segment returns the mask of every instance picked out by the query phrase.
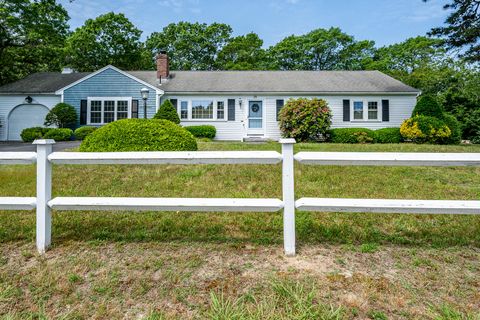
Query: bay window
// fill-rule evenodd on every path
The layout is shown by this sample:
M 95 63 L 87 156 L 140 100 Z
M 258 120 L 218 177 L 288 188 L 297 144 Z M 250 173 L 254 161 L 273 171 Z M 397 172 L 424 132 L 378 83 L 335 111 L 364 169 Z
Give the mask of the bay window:
M 87 123 L 100 125 L 109 123 L 117 120 L 129 118 L 131 117 L 130 112 L 132 97 L 92 97 L 87 99 L 88 103 L 87 111 Z

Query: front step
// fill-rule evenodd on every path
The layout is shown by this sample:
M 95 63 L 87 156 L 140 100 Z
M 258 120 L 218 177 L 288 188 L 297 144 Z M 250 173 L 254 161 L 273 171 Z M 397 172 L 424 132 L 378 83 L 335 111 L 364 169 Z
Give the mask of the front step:
M 243 142 L 266 142 L 270 140 L 262 136 L 245 136 L 247 137 L 243 137 Z

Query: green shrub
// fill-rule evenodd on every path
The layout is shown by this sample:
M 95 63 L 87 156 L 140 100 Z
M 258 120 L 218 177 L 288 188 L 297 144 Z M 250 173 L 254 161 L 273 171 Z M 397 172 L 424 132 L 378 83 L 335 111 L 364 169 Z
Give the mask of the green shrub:
M 73 106 L 65 103 L 59 103 L 53 107 L 46 116 L 44 125 L 49 126 L 54 125 L 60 128 L 70 127 L 74 126 L 77 120 L 77 114 Z
M 297 142 L 308 141 L 318 141 L 324 139 L 331 124 L 332 113 L 326 101 L 318 98 L 309 99 L 305 98 L 300 98 L 296 99 L 290 99 L 281 110 L 279 115 L 280 123 L 280 127 L 283 137 L 288 138 L 293 138 L 297 140 Z
M 216 129 L 214 126 L 210 125 L 200 125 L 198 126 L 189 126 L 183 127 L 187 130 L 194 136 L 197 138 L 207 138 L 212 139 L 215 137 L 216 133 Z
M 428 116 L 419 115 L 408 119 L 403 122 L 400 128 L 401 136 L 406 140 L 412 141 L 416 143 L 432 143 L 443 144 L 447 143 L 451 135 L 451 131 L 449 127 L 441 120 L 437 118 Z
M 375 135 L 374 131 L 366 128 L 338 128 L 330 130 L 330 138 L 331 142 L 336 143 L 371 143 L 375 141 Z
M 437 101 L 434 97 L 427 95 L 422 95 L 418 100 L 414 109 L 412 113 L 412 117 L 419 115 L 434 117 L 439 119 L 443 119 L 444 112 L 443 108 Z
M 400 132 L 400 128 L 383 128 L 375 131 L 375 142 L 380 143 L 399 143 L 403 141 L 402 136 Z
M 75 140 L 84 140 L 86 136 L 90 134 L 98 128 L 99 127 L 89 126 L 84 126 L 77 128 L 74 132 Z
M 20 134 L 22 141 L 27 142 L 31 142 L 35 140 L 36 139 L 42 139 L 43 137 L 51 128 L 39 127 L 30 127 L 32 128 L 27 128 L 22 130 L 21 134 Z
M 171 121 L 175 123 L 175 124 L 179 124 L 180 120 L 177 111 L 174 107 L 170 100 L 165 100 L 160 107 L 154 117 L 154 119 L 163 119 Z
M 461 140 L 461 133 L 460 124 L 458 120 L 452 115 L 445 112 L 443 120 L 445 123 L 449 128 L 451 132 L 451 136 L 447 139 L 446 143 L 449 144 L 460 144 Z
M 68 128 L 53 128 L 49 130 L 48 130 L 44 136 L 42 137 L 45 139 L 53 139 L 56 141 L 66 141 L 70 140 L 73 134 L 73 130 L 72 130 Z
M 87 136 L 80 146 L 80 151 L 87 152 L 103 152 L 126 151 L 192 151 L 197 150 L 197 144 L 195 139 L 192 134 L 182 127 L 167 120 L 159 119 L 123 119 L 108 124 L 98 129 Z

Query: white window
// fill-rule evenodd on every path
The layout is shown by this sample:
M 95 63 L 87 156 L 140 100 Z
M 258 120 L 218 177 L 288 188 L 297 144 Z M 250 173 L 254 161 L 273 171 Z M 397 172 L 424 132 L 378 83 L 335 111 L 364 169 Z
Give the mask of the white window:
M 132 97 L 91 97 L 87 99 L 88 105 L 87 124 L 106 124 L 114 121 L 131 117 L 131 105 Z
M 378 120 L 378 102 L 374 101 L 369 101 L 368 104 L 368 120 Z
M 225 102 L 223 101 L 217 101 L 217 119 L 222 120 L 225 118 Z
M 226 100 L 220 98 L 216 99 L 216 98 L 201 97 L 190 99 L 186 97 L 175 97 L 176 101 L 178 98 L 179 106 L 177 109 L 178 117 L 183 121 L 196 121 L 200 122 L 205 121 L 226 121 L 227 115 L 227 105 Z
M 183 119 L 188 119 L 188 101 L 181 101 L 180 104 L 181 107 L 180 112 L 180 118 Z
M 354 115 L 353 119 L 356 120 L 362 120 L 364 119 L 363 116 L 364 111 L 363 106 L 363 101 L 354 101 L 353 104 L 353 115 Z
M 213 101 L 211 100 L 193 100 L 192 103 L 192 119 L 213 119 L 214 114 L 213 111 Z
M 379 121 L 381 118 L 381 109 L 379 109 L 379 101 L 371 100 L 352 100 L 351 107 L 351 117 L 352 121 Z

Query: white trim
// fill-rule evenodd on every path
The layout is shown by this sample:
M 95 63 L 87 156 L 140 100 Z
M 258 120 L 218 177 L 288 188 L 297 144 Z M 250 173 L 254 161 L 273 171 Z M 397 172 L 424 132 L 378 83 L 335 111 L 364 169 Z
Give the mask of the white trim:
M 162 94 L 165 92 L 162 90 L 157 88 L 146 82 L 135 77 L 127 72 L 121 70 L 112 65 L 107 65 L 107 66 L 96 71 L 70 84 L 54 92 L 58 95 L 60 94 L 63 95 L 63 92 L 68 89 L 104 71 L 108 69 L 111 69 L 120 73 L 130 78 L 131 79 L 136 81 L 154 90 L 155 90 L 156 94 Z
M 114 108 L 114 121 L 118 120 L 117 119 L 118 107 L 118 101 L 127 101 L 128 104 L 127 117 L 129 120 L 131 118 L 132 110 L 132 97 L 87 97 L 87 125 L 96 126 L 100 126 L 108 124 L 104 122 L 104 107 L 105 101 L 115 101 Z M 91 101 L 101 101 L 101 123 L 91 123 Z

